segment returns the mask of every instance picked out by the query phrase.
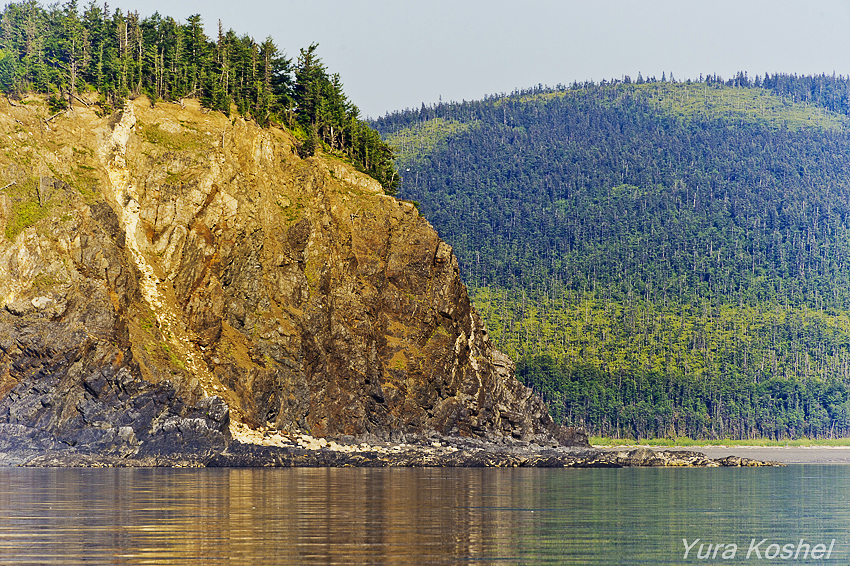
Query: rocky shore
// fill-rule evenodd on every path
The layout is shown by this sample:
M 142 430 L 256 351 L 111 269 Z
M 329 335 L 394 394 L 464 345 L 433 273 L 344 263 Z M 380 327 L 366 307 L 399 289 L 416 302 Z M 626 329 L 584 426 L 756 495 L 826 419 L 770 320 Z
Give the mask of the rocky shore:
M 580 447 L 546 447 L 532 443 L 494 444 L 457 438 L 442 438 L 438 440 L 419 438 L 409 443 L 397 444 L 382 443 L 370 444 L 364 443 L 342 444 L 332 441 L 317 449 L 305 448 L 300 445 L 280 446 L 236 443 L 204 465 L 212 467 L 224 466 L 325 467 L 356 466 L 361 467 L 512 467 L 567 468 L 677 467 L 717 467 L 782 466 L 776 462 L 766 462 L 732 456 L 712 460 L 698 451 L 654 451 L 643 447 L 627 451 L 610 451 Z
M 529 467 L 552 468 L 691 467 L 740 467 L 783 466 L 777 462 L 756 460 L 732 456 L 713 459 L 700 452 L 679 450 L 653 450 L 646 448 L 623 450 L 601 450 L 586 446 L 571 446 L 543 445 L 524 441 L 488 442 L 473 438 L 413 435 L 403 436 L 397 441 L 383 441 L 371 435 L 358 437 L 342 436 L 335 439 L 316 438 L 306 434 L 288 434 L 277 431 L 242 430 L 240 434 L 242 441 L 234 440 L 224 450 L 192 455 L 143 453 L 128 457 L 87 454 L 70 450 L 42 455 L 22 461 L 19 465 L 30 467 L 118 467 L 158 466 L 181 467 Z

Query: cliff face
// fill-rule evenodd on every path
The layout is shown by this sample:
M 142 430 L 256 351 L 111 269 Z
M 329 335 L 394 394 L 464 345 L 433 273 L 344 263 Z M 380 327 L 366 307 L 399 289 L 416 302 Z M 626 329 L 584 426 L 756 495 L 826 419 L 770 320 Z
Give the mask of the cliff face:
M 203 111 L 195 105 L 151 104 L 140 98 L 115 115 L 99 117 L 90 108 L 79 107 L 50 121 L 39 101 L 0 108 L 1 165 L 0 218 L 0 308 L 0 450 L 69 450 L 143 458 L 174 452 L 214 452 L 231 441 L 231 421 L 277 429 L 308 431 L 315 436 L 370 433 L 386 438 L 398 433 L 431 432 L 488 438 L 551 439 L 559 434 L 542 402 L 514 378 L 512 362 L 494 349 L 477 314 L 471 307 L 452 251 L 411 204 L 384 195 L 378 183 L 332 157 L 299 159 L 287 132 Z

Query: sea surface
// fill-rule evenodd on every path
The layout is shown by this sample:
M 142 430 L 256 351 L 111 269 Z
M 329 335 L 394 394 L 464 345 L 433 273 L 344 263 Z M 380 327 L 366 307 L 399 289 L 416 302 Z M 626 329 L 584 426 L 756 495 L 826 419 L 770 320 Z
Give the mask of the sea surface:
M 799 464 L 782 468 L 704 469 L 34 469 L 0 468 L 0 564 L 195 564 L 204 565 L 339 564 L 617 564 L 850 563 L 850 465 Z M 790 550 L 798 559 L 780 559 Z

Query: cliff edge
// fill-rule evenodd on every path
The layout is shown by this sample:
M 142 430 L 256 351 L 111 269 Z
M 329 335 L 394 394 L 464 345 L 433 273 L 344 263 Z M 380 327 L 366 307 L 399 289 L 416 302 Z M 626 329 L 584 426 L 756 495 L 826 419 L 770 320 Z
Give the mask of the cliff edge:
M 384 440 L 438 434 L 500 442 L 587 445 L 582 432 L 555 426 L 544 404 L 515 378 L 513 362 L 493 347 L 461 281 L 455 256 L 413 205 L 385 195 L 379 184 L 331 155 L 300 160 L 288 132 L 202 109 L 194 102 L 152 105 L 145 97 L 130 101 L 122 111 L 99 117 L 96 106 L 79 106 L 51 119 L 41 99 L 30 98 L 18 103 L 0 101 L 0 225 L 6 232 L 0 239 L 0 463 L 20 464 L 36 456 L 67 453 L 155 464 L 186 457 L 202 462 L 222 452 L 234 439 L 249 442 L 253 431 L 282 431 L 321 437 L 368 436 Z

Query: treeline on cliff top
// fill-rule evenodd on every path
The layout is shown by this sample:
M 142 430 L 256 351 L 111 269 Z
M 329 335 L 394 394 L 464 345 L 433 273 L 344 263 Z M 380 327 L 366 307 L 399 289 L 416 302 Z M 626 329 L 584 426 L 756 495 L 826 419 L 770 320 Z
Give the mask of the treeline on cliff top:
M 350 160 L 359 169 L 379 181 L 387 192 L 394 194 L 399 184 L 392 150 L 360 116 L 358 108 L 346 98 L 339 74 L 330 74 L 317 55 L 315 44 L 301 50 L 296 62 L 281 53 L 270 37 L 259 44 L 251 37 L 224 30 L 220 23 L 215 41 L 206 36 L 200 15 L 190 16 L 185 23 L 157 14 L 141 20 L 137 12 L 122 13 L 91 1 L 81 10 L 76 0 L 44 7 L 34 0 L 8 4 L 0 14 L 0 88 L 7 96 L 31 92 L 47 94 L 55 111 L 83 101 L 80 92 L 97 91 L 99 106 L 107 112 L 122 105 L 125 99 L 145 94 L 153 101 L 172 101 L 196 96 L 205 107 L 229 114 L 234 103 L 239 113 L 265 126 L 275 122 L 292 129 L 302 141 L 301 156 L 312 155 L 318 145 Z
M 850 78 L 830 76 L 765 75 L 751 79 L 742 73 L 728 81 L 715 76 L 688 81 L 630 79 L 526 90 L 476 101 L 435 105 L 389 115 L 374 122 L 386 141 L 398 146 L 402 196 L 419 201 L 421 211 L 454 247 L 472 295 L 496 345 L 517 359 L 519 376 L 547 400 L 556 419 L 587 427 L 591 434 L 640 437 L 667 436 L 754 438 L 850 436 L 850 116 Z

